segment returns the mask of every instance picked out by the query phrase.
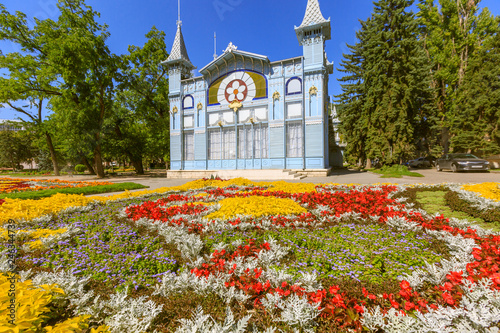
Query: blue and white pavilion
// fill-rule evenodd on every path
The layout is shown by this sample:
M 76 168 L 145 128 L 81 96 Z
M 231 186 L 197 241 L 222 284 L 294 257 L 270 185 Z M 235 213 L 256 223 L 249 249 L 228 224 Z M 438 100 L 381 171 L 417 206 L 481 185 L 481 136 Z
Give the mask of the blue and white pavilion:
M 328 77 L 333 71 L 333 64 L 328 61 L 325 51 L 325 42 L 331 39 L 330 19 L 325 19 L 321 12 L 318 0 L 308 0 L 306 11 L 302 24 L 294 29 L 299 43 L 303 48 L 303 55 L 283 60 L 271 61 L 266 56 L 240 50 L 231 43 L 223 53 L 199 71 L 202 76 L 193 78 L 192 72 L 195 68 L 188 56 L 179 21 L 172 50 L 169 57 L 162 64 L 168 68 L 170 90 L 169 95 L 171 112 L 170 143 L 170 170 L 177 170 L 312 169 L 327 169 L 329 164 L 328 123 Z

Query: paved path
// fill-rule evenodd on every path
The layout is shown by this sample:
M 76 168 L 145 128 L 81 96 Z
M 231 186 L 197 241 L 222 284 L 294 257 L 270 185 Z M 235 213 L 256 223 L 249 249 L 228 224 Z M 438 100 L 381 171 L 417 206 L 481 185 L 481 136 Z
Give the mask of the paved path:
M 363 172 L 347 170 L 334 171 L 329 177 L 310 177 L 300 180 L 285 180 L 291 182 L 321 183 L 358 184 L 393 183 L 402 184 L 414 184 L 421 183 L 425 184 L 452 183 L 471 183 L 494 182 L 500 182 L 500 172 L 481 173 L 473 172 L 459 173 L 445 172 L 447 171 L 438 172 L 434 169 L 421 169 L 417 170 L 413 170 L 425 176 L 423 177 L 409 177 L 405 176 L 402 178 L 380 178 L 380 175 L 369 172 Z M 151 190 L 165 187 L 180 186 L 194 179 L 168 179 L 164 177 L 153 176 L 123 176 L 104 179 L 108 181 L 116 183 L 127 182 L 134 182 L 148 186 Z M 62 176 L 56 178 L 58 179 L 65 180 L 100 181 L 96 176 L 86 176 L 76 175 L 74 176 Z M 32 176 L 24 178 L 53 179 L 57 177 L 51 176 L 34 177 Z M 103 196 L 109 196 L 117 193 L 100 194 Z M 135 192 L 141 190 L 131 190 Z

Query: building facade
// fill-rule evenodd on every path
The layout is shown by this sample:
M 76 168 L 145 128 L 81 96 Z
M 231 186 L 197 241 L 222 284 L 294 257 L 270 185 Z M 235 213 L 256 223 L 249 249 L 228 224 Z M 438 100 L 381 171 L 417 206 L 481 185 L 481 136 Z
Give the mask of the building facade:
M 223 53 L 199 71 L 202 76 L 194 78 L 191 73 L 195 67 L 189 59 L 179 21 L 175 39 L 169 58 L 162 64 L 168 68 L 169 77 L 170 123 L 170 170 L 226 170 L 249 169 L 323 169 L 329 166 L 328 120 L 329 116 L 328 81 L 334 65 L 326 57 L 325 42 L 331 38 L 330 19 L 326 20 L 321 12 L 318 0 L 308 0 L 305 16 L 301 25 L 294 28 L 299 43 L 303 48 L 303 55 L 279 61 L 270 61 L 267 56 L 239 50 L 232 42 Z

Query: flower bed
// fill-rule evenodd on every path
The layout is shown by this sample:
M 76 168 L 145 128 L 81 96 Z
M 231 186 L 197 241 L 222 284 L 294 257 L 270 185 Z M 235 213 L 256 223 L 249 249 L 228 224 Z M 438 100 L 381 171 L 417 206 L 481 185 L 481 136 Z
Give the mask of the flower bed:
M 276 329 L 324 332 L 363 331 L 478 331 L 498 325 L 500 310 L 500 237 L 479 229 L 471 229 L 462 221 L 450 221 L 441 216 L 430 216 L 404 203 L 404 186 L 351 186 L 253 182 L 240 179 L 232 181 L 201 180 L 179 187 L 104 198 L 89 198 L 74 202 L 76 196 L 61 196 L 36 214 L 16 214 L 15 202 L 6 202 L 0 208 L 4 216 L 17 217 L 19 226 L 17 243 L 21 249 L 18 262 L 21 269 L 29 269 L 33 284 L 56 283 L 67 293 L 68 313 L 85 317 L 85 323 L 91 327 L 107 325 L 110 332 L 175 331 L 205 332 L 225 327 L 237 326 L 258 332 L 272 332 Z M 75 291 L 75 285 L 88 285 L 87 289 Z M 24 237 L 29 228 L 39 230 Z M 62 268 L 64 273 L 45 273 Z M 149 308 L 147 316 L 140 308 Z M 87 206 L 81 210 L 70 207 Z M 57 216 L 46 216 L 61 211 Z
M 97 182 L 75 181 L 66 181 L 55 179 L 48 180 L 36 179 L 28 179 L 6 178 L 0 178 L 0 194 L 11 193 L 23 192 L 28 191 L 36 191 L 50 189 L 58 189 L 76 187 L 83 187 L 103 185 L 110 185 L 113 183 L 107 182 Z

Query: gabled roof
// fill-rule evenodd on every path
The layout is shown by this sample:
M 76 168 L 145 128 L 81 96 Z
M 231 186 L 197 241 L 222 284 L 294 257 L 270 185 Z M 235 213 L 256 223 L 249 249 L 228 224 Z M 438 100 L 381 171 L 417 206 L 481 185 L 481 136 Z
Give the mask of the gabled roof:
M 181 62 L 187 67 L 191 69 L 196 68 L 191 62 L 188 55 L 185 44 L 181 29 L 181 25 L 179 23 L 177 26 L 177 30 L 176 34 L 170 55 L 162 64 L 167 65 L 172 64 L 176 62 Z
M 295 28 L 298 38 L 301 31 L 308 30 L 312 30 L 320 27 L 324 27 L 323 33 L 325 34 L 326 39 L 331 39 L 331 34 L 330 17 L 327 21 L 322 14 L 318 0 L 308 0 L 306 11 L 304 18 L 300 26 Z
M 237 56 L 249 58 L 260 61 L 264 63 L 270 63 L 270 62 L 267 56 L 257 54 L 238 50 L 231 42 L 222 55 L 221 55 L 215 59 L 199 71 L 202 75 L 206 75 L 210 72 L 212 68 L 215 68 L 227 64 L 229 60 L 233 59 Z

